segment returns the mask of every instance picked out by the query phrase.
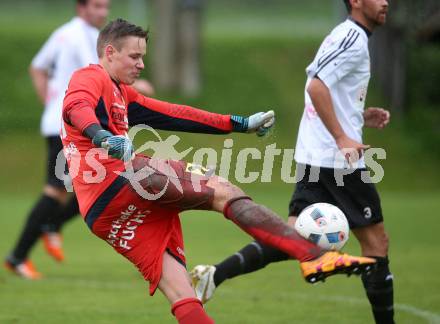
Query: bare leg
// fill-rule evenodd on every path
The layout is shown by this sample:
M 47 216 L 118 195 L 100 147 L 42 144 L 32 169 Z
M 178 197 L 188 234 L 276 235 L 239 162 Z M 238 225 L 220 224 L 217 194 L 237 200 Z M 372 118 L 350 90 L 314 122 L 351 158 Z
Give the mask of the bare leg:
M 323 252 L 318 246 L 302 238 L 295 230 L 290 227 L 278 216 L 268 209 L 253 202 L 240 188 L 217 176 L 209 177 L 188 171 L 188 165 L 181 161 L 167 161 L 138 156 L 133 161 L 133 167 L 135 171 L 145 170 L 145 166 L 150 169 L 150 175 L 140 182 L 141 186 L 150 193 L 162 193 L 156 202 L 161 205 L 181 210 L 202 209 L 214 210 L 222 213 L 247 233 L 257 240 L 283 251 L 293 258 L 297 259 L 302 262 L 318 258 Z
M 388 253 L 389 239 L 387 234 L 385 230 L 383 222 L 372 225 L 365 227 L 351 230 L 358 240 L 361 246 L 362 251 L 362 255 L 367 256 L 373 256 L 386 257 Z
M 318 246 L 304 239 L 291 227 L 284 222 L 280 217 L 270 210 L 263 206 L 257 204 L 248 198 L 246 196 L 242 190 L 218 177 L 213 177 L 208 181 L 207 186 L 214 189 L 214 197 L 212 205 L 213 209 L 220 212 L 223 212 L 226 217 L 231 220 L 246 232 L 262 243 L 269 245 L 286 253 L 291 257 L 297 259 L 302 262 L 315 259 L 320 256 L 323 252 Z
M 172 305 L 172 312 L 180 324 L 213 324 L 214 322 L 205 312 L 200 301 L 196 297 L 195 293 L 193 289 L 186 269 L 169 254 L 165 251 L 163 258 L 162 275 L 158 287 L 170 302 Z
M 186 298 L 194 298 L 196 297 L 193 289 L 191 285 L 191 281 L 187 272 L 185 268 L 170 255 L 169 253 L 165 252 L 163 258 L 162 276 L 160 281 L 158 287 L 169 301 L 172 305 L 179 300 Z
M 213 276 L 214 284 L 216 288 L 226 280 L 234 278 L 242 275 L 260 270 L 272 263 L 289 260 L 289 255 L 279 250 L 257 241 L 255 241 L 248 244 L 235 253 L 229 256 L 220 262 L 214 265 L 215 269 Z M 297 217 L 289 217 L 287 223 L 287 224 L 293 228 Z

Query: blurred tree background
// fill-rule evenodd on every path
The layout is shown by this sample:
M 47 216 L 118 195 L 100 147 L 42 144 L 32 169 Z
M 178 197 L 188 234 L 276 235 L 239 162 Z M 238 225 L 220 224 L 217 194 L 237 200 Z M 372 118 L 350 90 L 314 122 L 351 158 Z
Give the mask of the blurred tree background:
M 235 148 L 256 146 L 263 148 L 275 141 L 280 148 L 293 148 L 296 138 L 296 129 L 302 114 L 305 68 L 312 59 L 321 41 L 333 27 L 347 16 L 341 0 L 274 0 L 270 1 L 254 0 L 112 0 L 111 18 L 122 17 L 149 28 L 151 33 L 145 76 L 152 80 L 158 90 L 157 97 L 168 101 L 181 102 L 223 113 L 245 114 L 269 108 L 277 111 L 277 126 L 271 137 L 255 142 L 254 138 L 232 136 Z M 438 87 L 440 81 L 439 0 L 416 1 L 406 0 L 392 0 L 388 25 L 377 30 L 371 41 L 373 72 L 367 105 L 391 107 L 393 120 L 389 128 L 383 132 L 366 130 L 366 142 L 387 150 L 387 159 L 383 163 L 386 173 L 384 187 L 399 190 L 408 178 L 415 189 L 438 188 L 440 152 L 438 145 L 440 138 L 440 97 Z M 2 161 L 2 190 L 35 190 L 40 183 L 21 185 L 20 179 L 29 178 L 42 179 L 44 144 L 38 132 L 42 108 L 33 91 L 27 70 L 33 56 L 54 29 L 69 20 L 74 14 L 75 1 L 39 0 L 1 0 L 0 5 L 0 38 L 2 42 L 0 54 L 1 73 L 0 78 L 0 143 L 8 148 L 8 155 Z M 223 146 L 223 138 L 210 136 L 196 137 L 184 134 L 183 139 L 195 146 L 211 146 L 220 150 Z M 17 177 L 5 172 L 8 168 L 12 170 L 23 168 L 29 173 Z M 283 184 L 274 175 L 273 185 Z M 261 161 L 256 161 L 251 167 L 257 168 Z M 278 168 L 281 162 L 278 158 L 275 163 Z

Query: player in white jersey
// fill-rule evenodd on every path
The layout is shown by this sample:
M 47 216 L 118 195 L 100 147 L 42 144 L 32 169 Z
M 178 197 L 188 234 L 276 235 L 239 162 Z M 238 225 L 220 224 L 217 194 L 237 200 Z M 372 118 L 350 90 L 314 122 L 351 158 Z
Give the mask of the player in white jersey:
M 55 260 L 60 261 L 64 259 L 60 231 L 63 224 L 79 213 L 76 197 L 67 193 L 64 184 L 55 173 L 55 168 L 57 156 L 62 150 L 62 144 L 59 136 L 61 125 L 61 114 L 65 92 L 72 74 L 76 70 L 98 61 L 96 50 L 97 41 L 99 30 L 105 23 L 109 12 L 110 0 L 77 0 L 76 9 L 77 15 L 67 23 L 56 29 L 33 59 L 30 68 L 30 74 L 36 91 L 39 98 L 44 105 L 44 110 L 41 122 L 41 132 L 48 144 L 47 171 L 47 178 L 42 195 L 34 206 L 29 215 L 18 240 L 14 248 L 5 261 L 5 266 L 10 270 L 27 279 L 36 279 L 41 276 L 28 258 L 28 254 L 39 238 L 42 236 L 46 250 Z M 138 80 L 137 88 L 146 95 L 152 95 L 153 89 L 146 80 Z
M 328 202 L 341 208 L 347 216 L 352 230 L 359 242 L 364 256 L 374 257 L 377 261 L 377 268 L 368 274 L 362 275 L 362 280 L 371 305 L 376 323 L 394 323 L 393 298 L 393 280 L 388 265 L 388 237 L 384 228 L 379 196 L 373 184 L 365 180 L 369 176 L 361 175 L 366 169 L 362 153 L 370 147 L 362 143 L 362 127 L 382 129 L 389 123 L 390 113 L 382 108 L 364 108 L 370 73 L 370 60 L 368 46 L 368 40 L 375 27 L 385 24 L 388 7 L 388 0 L 343 0 L 350 14 L 347 20 L 337 26 L 324 40 L 313 61 L 306 69 L 307 79 L 305 94 L 305 109 L 301 120 L 295 153 L 295 159 L 297 163 L 297 175 L 301 175 L 289 206 L 289 216 L 288 223 L 293 226 L 299 213 L 308 206 L 317 202 Z M 289 259 L 286 254 L 258 242 L 253 242 L 238 252 L 216 265 L 200 265 L 193 268 L 192 275 L 198 297 L 205 302 L 211 298 L 214 291 L 224 280 L 263 268 L 270 263 Z M 338 186 L 339 179 L 343 179 L 343 186 Z

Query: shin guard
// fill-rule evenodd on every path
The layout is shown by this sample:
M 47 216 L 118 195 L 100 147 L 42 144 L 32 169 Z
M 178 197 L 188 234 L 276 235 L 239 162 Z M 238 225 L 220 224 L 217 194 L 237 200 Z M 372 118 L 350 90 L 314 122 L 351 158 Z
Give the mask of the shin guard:
M 362 274 L 362 281 L 368 298 L 370 302 L 375 320 L 376 324 L 394 324 L 393 293 L 393 277 L 389 269 L 389 262 L 387 257 L 374 257 L 377 261 L 377 266 L 370 272 Z

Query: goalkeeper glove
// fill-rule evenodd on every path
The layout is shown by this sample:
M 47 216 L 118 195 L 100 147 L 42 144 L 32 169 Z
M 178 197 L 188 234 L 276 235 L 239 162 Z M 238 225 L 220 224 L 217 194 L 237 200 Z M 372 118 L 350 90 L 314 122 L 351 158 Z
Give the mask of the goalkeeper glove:
M 252 115 L 248 117 L 243 117 L 236 115 L 231 115 L 231 120 L 234 132 L 249 132 L 247 133 L 255 132 L 259 136 L 264 136 L 274 124 L 275 120 L 275 116 L 274 111 L 271 110 L 267 112 L 260 112 Z
M 109 155 L 117 159 L 123 160 L 125 162 L 130 160 L 132 156 L 134 150 L 133 145 L 130 139 L 124 136 L 120 135 L 114 135 L 110 132 L 105 130 L 99 130 L 92 139 L 92 141 L 95 146 L 103 148 L 107 150 Z

